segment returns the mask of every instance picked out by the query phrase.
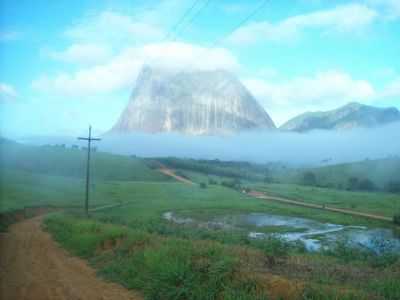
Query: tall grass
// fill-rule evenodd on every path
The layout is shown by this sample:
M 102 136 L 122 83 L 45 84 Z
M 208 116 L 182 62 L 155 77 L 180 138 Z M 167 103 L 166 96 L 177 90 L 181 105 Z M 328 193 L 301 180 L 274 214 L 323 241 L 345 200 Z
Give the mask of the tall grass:
M 194 241 L 176 238 L 166 238 L 140 230 L 133 230 L 126 227 L 103 223 L 92 220 L 76 219 L 71 217 L 58 215 L 50 217 L 45 220 L 45 226 L 53 235 L 57 241 L 74 254 L 85 258 L 89 258 L 98 266 L 101 275 L 111 280 L 119 282 L 127 287 L 142 290 L 147 300 L 161 299 L 172 300 L 228 299 L 237 300 L 257 299 L 262 300 L 267 299 L 265 292 L 254 278 L 241 272 L 239 258 L 233 250 L 219 243 L 210 241 Z M 108 241 L 122 240 L 121 244 L 114 242 L 112 254 L 101 246 Z

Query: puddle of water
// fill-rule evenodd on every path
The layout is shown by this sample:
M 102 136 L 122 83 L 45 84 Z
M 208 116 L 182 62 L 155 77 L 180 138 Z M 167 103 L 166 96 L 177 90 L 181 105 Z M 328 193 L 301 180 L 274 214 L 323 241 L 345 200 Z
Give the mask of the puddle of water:
M 248 237 L 255 239 L 261 239 L 270 236 L 278 237 L 290 242 L 299 241 L 303 242 L 308 251 L 317 251 L 323 249 L 328 249 L 334 245 L 337 241 L 345 241 L 350 246 L 367 248 L 377 253 L 394 252 L 400 252 L 400 238 L 394 234 L 392 230 L 380 228 L 370 229 L 363 226 L 347 226 L 336 224 L 318 222 L 310 219 L 261 213 L 253 213 L 236 216 L 224 216 L 205 222 L 200 221 L 189 218 L 178 217 L 173 212 L 167 212 L 163 214 L 164 218 L 177 224 L 186 224 L 191 223 L 201 227 L 224 229 L 231 229 L 233 228 L 249 230 Z M 284 233 L 276 232 L 266 233 L 257 231 L 257 228 L 267 227 L 274 227 L 278 228 L 283 226 L 287 228 Z

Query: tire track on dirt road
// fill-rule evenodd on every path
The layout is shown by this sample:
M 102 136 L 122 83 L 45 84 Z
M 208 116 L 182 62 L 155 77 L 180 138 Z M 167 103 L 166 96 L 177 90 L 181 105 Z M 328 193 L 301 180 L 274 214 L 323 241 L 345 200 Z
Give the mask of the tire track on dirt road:
M 37 300 L 108 300 L 116 299 L 121 300 L 140 300 L 144 299 L 138 294 L 128 290 L 117 284 L 104 281 L 96 276 L 96 271 L 87 265 L 84 260 L 70 255 L 53 241 L 50 235 L 42 230 L 41 226 L 43 217 L 35 217 L 10 226 L 8 232 L 0 234 L 0 299 Z

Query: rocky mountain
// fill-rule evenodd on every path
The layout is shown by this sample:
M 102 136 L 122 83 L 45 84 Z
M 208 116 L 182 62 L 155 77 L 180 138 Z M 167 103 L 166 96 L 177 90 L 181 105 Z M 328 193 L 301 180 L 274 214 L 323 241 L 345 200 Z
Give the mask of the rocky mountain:
M 295 117 L 284 124 L 279 128 L 283 130 L 302 132 L 318 129 L 337 130 L 361 127 L 374 127 L 393 122 L 400 121 L 400 113 L 398 109 L 393 107 L 387 108 L 381 108 L 355 103 L 350 103 L 346 105 L 331 111 L 319 112 L 307 112 Z
M 200 134 L 223 134 L 253 129 L 275 129 L 275 125 L 265 110 L 258 104 L 256 100 L 237 78 L 227 71 L 174 71 L 157 68 L 146 67 L 142 68 L 128 104 L 117 122 L 111 130 L 112 133 L 127 133 L 136 131 L 149 132 L 178 132 L 195 135 Z

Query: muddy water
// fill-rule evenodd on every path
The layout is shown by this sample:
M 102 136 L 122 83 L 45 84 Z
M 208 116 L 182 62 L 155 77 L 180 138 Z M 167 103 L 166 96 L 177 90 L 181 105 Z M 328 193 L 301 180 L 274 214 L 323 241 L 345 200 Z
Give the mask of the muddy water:
M 287 241 L 302 241 L 308 251 L 316 251 L 332 247 L 339 241 L 346 243 L 350 246 L 364 248 L 380 253 L 391 252 L 400 252 L 400 236 L 396 235 L 391 229 L 377 228 L 372 229 L 362 226 L 346 226 L 338 224 L 324 223 L 304 218 L 276 215 L 261 213 L 254 213 L 232 216 L 221 216 L 213 218 L 208 221 L 201 221 L 190 218 L 180 217 L 171 212 L 164 213 L 164 218 L 177 224 L 190 224 L 202 227 L 225 229 L 230 229 L 234 228 L 242 230 L 247 230 L 249 238 L 260 239 L 270 236 L 279 237 Z M 268 233 L 265 233 L 265 228 L 268 228 Z M 284 232 L 280 229 L 285 228 Z

